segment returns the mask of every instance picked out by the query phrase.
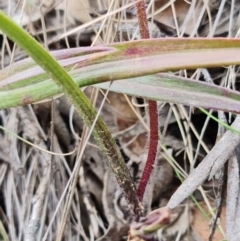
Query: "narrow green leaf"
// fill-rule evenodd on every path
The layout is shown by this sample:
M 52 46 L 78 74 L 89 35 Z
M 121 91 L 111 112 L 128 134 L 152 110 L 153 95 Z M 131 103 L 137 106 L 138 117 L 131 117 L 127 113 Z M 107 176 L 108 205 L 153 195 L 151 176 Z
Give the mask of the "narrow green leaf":
M 66 60 L 66 61 L 70 60 L 72 58 L 83 56 L 83 59 L 89 58 L 89 57 L 93 58 L 93 56 L 96 58 L 113 51 L 113 47 L 98 46 L 100 47 L 93 47 L 95 48 L 90 47 L 66 49 L 53 51 L 50 52 L 53 58 L 54 57 L 58 61 L 62 60 Z M 29 70 L 27 71 L 31 72 L 31 68 L 38 67 L 38 66 L 34 60 L 30 58 L 25 58 L 27 59 L 24 59 L 14 63 L 0 71 L 0 81 L 13 75 L 24 71 L 25 70 Z M 67 65 L 69 65 L 69 62 L 67 62 Z M 31 74 L 34 74 L 33 70 Z
M 170 71 L 182 69 L 190 69 L 216 67 L 227 65 L 240 65 L 240 39 L 222 39 L 217 38 L 211 39 L 169 38 L 164 39 L 159 39 L 143 40 L 113 44 L 105 47 L 93 47 L 92 53 L 88 48 L 80 48 L 64 50 L 66 52 L 55 51 L 54 55 L 63 60 L 61 63 L 68 71 L 73 67 L 73 63 L 76 63 L 76 57 L 79 57 L 78 63 L 74 65 L 74 74 L 85 74 L 86 81 L 94 79 L 95 83 L 99 82 L 129 78 L 147 75 L 165 71 Z M 8 70 L 4 70 L 0 71 L 0 89 L 7 85 L 10 90 L 11 84 L 29 78 L 26 82 L 28 84 L 35 82 L 34 78 L 39 78 L 35 75 L 40 75 L 44 73 L 41 69 L 34 68 L 32 62 L 26 61 L 33 68 L 28 68 L 19 75 L 6 78 Z M 17 63 L 18 68 L 15 69 L 15 63 L 12 67 L 14 73 L 19 70 L 21 65 Z M 26 64 L 22 69 L 26 68 Z M 45 79 L 41 78 L 39 81 Z M 20 83 L 18 87 L 22 86 Z M 74 50 L 76 53 L 74 56 Z
M 113 82 L 110 88 L 113 91 L 130 95 L 137 96 L 148 99 L 176 103 L 193 106 L 208 108 L 238 113 L 240 112 L 240 93 L 226 88 L 212 85 L 206 83 L 168 74 L 159 74 L 155 75 L 150 75 L 142 77 L 139 77 Z M 0 97 L 2 100 L 0 103 L 0 108 L 4 108 L 32 103 L 46 98 L 61 93 L 60 89 L 55 83 L 50 80 L 47 80 L 36 84 L 23 87 L 23 88 L 6 91 L 0 91 Z M 87 81 L 84 75 L 80 76 L 74 74 L 74 81 L 80 86 L 90 85 L 95 83 L 94 79 Z M 97 87 L 108 89 L 109 83 L 96 84 Z
M 182 104 L 190 106 L 194 106 L 207 108 L 221 110 L 231 112 L 240 113 L 240 93 L 236 91 L 202 82 L 189 79 L 168 74 L 159 74 L 155 75 L 150 75 L 142 77 L 134 78 L 113 82 L 110 88 L 110 90 L 117 92 L 149 99 L 167 102 Z M 108 85 L 107 83 L 103 83 L 95 85 L 97 87 L 106 89 Z

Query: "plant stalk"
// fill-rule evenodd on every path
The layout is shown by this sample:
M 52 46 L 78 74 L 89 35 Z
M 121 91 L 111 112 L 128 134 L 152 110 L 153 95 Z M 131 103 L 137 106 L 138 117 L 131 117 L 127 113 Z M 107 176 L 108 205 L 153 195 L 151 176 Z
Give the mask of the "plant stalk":
M 139 200 L 142 201 L 147 184 L 151 174 L 156 157 L 157 153 L 158 143 L 158 120 L 157 105 L 156 101 L 151 101 L 151 99 L 148 103 L 149 122 L 150 128 L 150 132 L 147 145 L 149 146 L 147 160 L 140 181 L 137 192 Z M 148 27 L 148 23 L 147 18 L 144 1 L 143 0 L 141 1 L 136 3 L 137 12 L 140 35 L 142 39 L 149 39 L 150 37 Z

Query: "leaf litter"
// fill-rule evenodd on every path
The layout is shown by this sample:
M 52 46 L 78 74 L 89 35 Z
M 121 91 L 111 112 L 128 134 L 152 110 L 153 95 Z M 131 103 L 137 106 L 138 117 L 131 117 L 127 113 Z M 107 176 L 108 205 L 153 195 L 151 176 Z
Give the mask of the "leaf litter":
M 227 131 L 216 144 L 217 125 L 203 116 L 197 109 L 159 103 L 159 122 L 163 135 L 160 142 L 166 146 L 168 152 L 160 154 L 147 188 L 143 203 L 147 217 L 151 219 L 151 211 L 169 205 L 176 206 L 194 190 L 194 196 L 199 202 L 205 200 L 209 209 L 218 200 L 215 194 L 216 188 L 213 181 L 209 182 L 212 192 L 208 191 L 206 180 L 209 174 L 212 178 L 229 158 L 228 171 L 226 225 L 226 237 L 223 229 L 218 222 L 220 233 L 229 240 L 238 240 L 239 235 L 238 230 L 239 195 L 238 174 L 238 149 L 239 143 L 237 134 Z M 41 240 L 49 229 L 45 240 L 55 240 L 62 216 L 64 204 L 61 204 L 51 226 L 50 221 L 55 211 L 74 166 L 76 154 L 69 156 L 52 156 L 29 146 L 7 133 L 1 132 L 0 193 L 0 217 L 4 230 L 1 234 L 7 233 L 9 240 Z M 68 0 L 30 1 L 12 1 L 9 7 L 9 1 L 1 0 L 0 7 L 26 29 L 46 47 L 51 50 L 79 46 L 89 46 L 93 42 L 99 44 L 138 39 L 136 12 L 133 5 L 111 15 L 106 14 L 110 8 L 110 12 L 134 2 L 129 0 L 115 1 Z M 115 179 L 109 170 L 103 157 L 91 139 L 86 147 L 68 218 L 62 240 L 126 240 L 132 221 L 127 206 Z M 208 1 L 189 1 L 147 0 L 146 5 L 152 37 L 176 37 L 189 36 L 206 37 L 210 36 L 239 37 L 239 14 L 240 4 L 235 1 L 214 0 Z M 24 107 L 1 110 L 1 125 L 47 150 L 52 146 L 53 150 L 58 153 L 70 152 L 78 145 L 84 128 L 83 123 L 75 112 L 70 113 L 71 106 L 64 96 L 55 100 L 53 128 L 51 124 L 51 106 L 50 102 Z M 122 94 L 109 93 L 109 101 L 104 107 L 101 114 L 117 141 L 136 184 L 139 180 L 146 154 L 147 147 L 145 147 L 148 131 L 144 124 L 146 120 L 143 100 L 134 98 L 132 103 L 141 103 L 133 106 Z M 171 211 L 170 224 L 163 227 L 151 237 L 155 240 L 207 240 L 206 236 L 200 236 L 192 225 L 196 208 L 190 200 L 181 204 Z M 238 67 L 209 69 L 213 83 L 229 88 L 238 89 Z M 25 57 L 25 54 L 1 35 L 1 68 Z M 175 205 L 167 202 L 181 182 L 176 178 L 178 169 L 172 167 L 175 161 L 189 173 L 188 180 L 194 175 L 190 182 L 185 182 L 181 188 L 187 187 L 188 194 L 182 196 L 178 190 L 171 200 L 176 199 Z M 221 158 L 222 165 L 218 163 L 219 158 L 214 158 L 215 168 L 209 167 L 200 174 L 201 167 L 213 154 Z M 200 71 L 181 71 L 174 73 L 180 76 L 202 78 Z M 85 23 L 90 23 L 88 27 L 66 35 L 70 31 Z M 211 150 L 204 161 L 202 161 L 207 154 L 203 147 L 203 143 Z M 100 93 L 97 98 L 96 108 L 99 108 L 102 98 Z M 106 16 L 93 24 L 90 22 L 105 14 Z M 232 123 L 233 115 L 227 114 L 228 122 Z M 205 133 L 202 129 L 204 121 L 208 121 Z M 187 118 L 183 114 L 181 107 L 187 112 Z M 201 136 L 194 135 L 194 128 Z M 85 90 L 91 95 L 92 88 Z M 50 138 L 51 128 L 55 133 Z M 239 125 L 237 116 L 235 123 Z M 193 162 L 193 155 L 197 156 Z M 199 191 L 195 191 L 200 184 Z M 195 168 L 199 162 L 199 167 Z

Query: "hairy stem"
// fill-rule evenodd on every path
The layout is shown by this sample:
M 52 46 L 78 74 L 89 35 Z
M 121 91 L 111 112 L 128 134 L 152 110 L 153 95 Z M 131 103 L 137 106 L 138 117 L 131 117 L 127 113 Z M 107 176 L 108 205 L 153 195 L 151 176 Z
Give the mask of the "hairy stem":
M 147 184 L 151 174 L 156 157 L 158 144 L 158 122 L 157 103 L 154 101 L 148 101 L 149 115 L 150 135 L 148 141 L 148 147 L 149 145 L 147 161 L 138 187 L 137 194 L 140 201 L 142 201 Z M 148 27 L 148 23 L 147 18 L 144 1 L 142 0 L 136 4 L 138 20 L 139 25 L 140 35 L 142 39 L 146 39 L 150 38 Z
M 141 39 L 149 39 L 150 37 L 149 33 L 147 17 L 146 12 L 144 1 L 143 0 L 141 1 L 136 3 L 137 13 L 139 28 Z

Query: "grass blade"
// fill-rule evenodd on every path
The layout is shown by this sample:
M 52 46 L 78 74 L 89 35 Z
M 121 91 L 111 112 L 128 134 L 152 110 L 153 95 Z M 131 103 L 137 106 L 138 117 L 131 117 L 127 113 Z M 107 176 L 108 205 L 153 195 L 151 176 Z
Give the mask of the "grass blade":
M 182 104 L 190 106 L 194 106 L 207 108 L 221 110 L 231 112 L 240 113 L 240 93 L 236 91 L 202 82 L 189 79 L 168 74 L 158 74 L 156 75 L 152 75 L 136 78 L 129 79 L 113 82 L 110 88 L 110 90 L 117 92 L 135 96 L 139 96 L 144 98 L 166 102 Z M 96 84 L 97 87 L 103 88 L 107 88 L 107 83 Z

